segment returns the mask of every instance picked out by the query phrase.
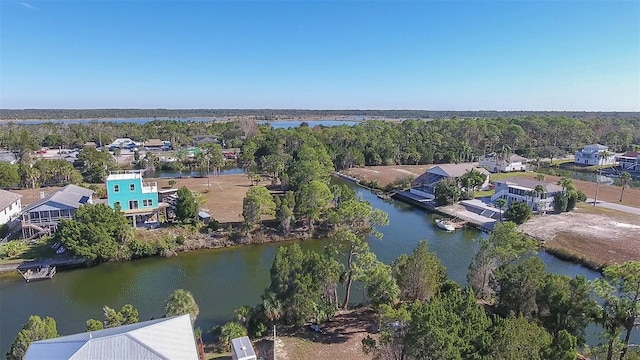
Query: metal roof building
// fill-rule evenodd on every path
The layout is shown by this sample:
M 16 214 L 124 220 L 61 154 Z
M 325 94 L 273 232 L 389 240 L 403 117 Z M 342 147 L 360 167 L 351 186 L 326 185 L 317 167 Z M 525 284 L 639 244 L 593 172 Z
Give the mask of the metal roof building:
M 52 360 L 67 359 L 71 360 L 134 359 L 144 360 L 177 359 L 181 360 L 199 359 L 189 314 L 170 318 L 164 318 L 96 331 L 77 334 L 33 342 L 29 347 L 25 356 L 24 360 Z
M 238 338 L 231 339 L 232 356 L 232 360 L 257 360 L 256 354 L 252 346 L 250 339 L 246 336 Z

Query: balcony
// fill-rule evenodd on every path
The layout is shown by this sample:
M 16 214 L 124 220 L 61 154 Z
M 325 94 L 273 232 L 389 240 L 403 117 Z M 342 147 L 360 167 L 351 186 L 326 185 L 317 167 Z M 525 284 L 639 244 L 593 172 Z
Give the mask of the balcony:
M 141 190 L 143 194 L 153 193 L 157 193 L 158 191 L 157 182 L 143 182 L 142 185 L 142 190 Z

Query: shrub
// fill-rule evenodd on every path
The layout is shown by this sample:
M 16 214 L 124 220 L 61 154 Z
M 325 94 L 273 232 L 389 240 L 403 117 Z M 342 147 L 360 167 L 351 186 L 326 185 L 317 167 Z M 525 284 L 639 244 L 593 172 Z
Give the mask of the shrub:
M 178 245 L 183 245 L 185 242 L 185 237 L 182 235 L 177 235 L 175 239 L 175 243 Z
M 13 241 L 10 241 L 4 244 L 0 245 L 0 258 L 4 259 L 5 258 L 14 258 L 18 256 L 24 252 L 28 247 L 25 242 L 17 240 Z
M 554 209 L 557 214 L 567 211 L 568 201 L 568 196 L 561 193 L 557 193 L 554 197 Z
M 576 191 L 577 197 L 577 201 L 580 202 L 586 202 L 587 198 L 586 194 L 580 190 L 578 190 Z
M 566 210 L 567 212 L 571 211 L 575 208 L 576 204 L 578 201 L 578 196 L 576 192 L 574 191 L 573 191 L 569 193 L 567 197 L 567 206 Z
M 6 224 L 4 224 L 0 226 L 0 238 L 3 238 L 8 235 L 9 231 L 9 226 Z
M 505 211 L 504 216 L 506 220 L 511 221 L 517 224 L 521 224 L 525 222 L 531 218 L 533 214 L 532 209 L 526 203 L 522 202 L 512 202 L 508 209 Z
M 144 241 L 137 239 L 133 239 L 128 243 L 128 247 L 131 252 L 131 256 L 133 259 L 146 257 L 153 256 L 158 254 L 158 250 L 156 246 L 148 241 Z
M 207 227 L 207 228 L 212 231 L 216 231 L 220 228 L 220 224 L 217 220 L 213 219 L 212 218 Z

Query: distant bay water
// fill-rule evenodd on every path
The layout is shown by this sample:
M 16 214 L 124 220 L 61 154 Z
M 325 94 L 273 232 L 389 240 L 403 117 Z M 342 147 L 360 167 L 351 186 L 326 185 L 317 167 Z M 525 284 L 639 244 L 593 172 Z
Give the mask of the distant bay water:
M 143 124 L 157 120 L 160 121 L 164 120 L 168 121 L 191 122 L 229 121 L 229 118 L 210 118 L 113 118 L 91 119 L 56 119 L 46 120 L 42 119 L 24 120 L 0 120 L 0 124 L 6 124 L 11 122 L 15 124 L 22 124 L 31 125 L 48 123 L 59 124 L 86 124 L 94 122 L 126 123 Z M 268 121 L 257 121 L 261 124 L 269 124 L 275 128 L 292 128 L 300 126 L 303 122 L 308 124 L 310 127 L 319 126 L 333 126 L 346 125 L 351 126 L 356 124 L 361 121 L 367 120 L 362 117 L 349 117 L 344 120 L 329 119 L 311 120 L 290 120 Z

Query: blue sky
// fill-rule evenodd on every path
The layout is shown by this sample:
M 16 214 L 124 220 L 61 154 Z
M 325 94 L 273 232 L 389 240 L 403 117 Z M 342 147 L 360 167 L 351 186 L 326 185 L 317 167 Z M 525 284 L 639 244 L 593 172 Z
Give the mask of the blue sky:
M 177 1 L 26 1 L 0 0 L 0 108 L 287 108 L 316 109 L 519 110 L 640 111 L 640 2 L 636 1 L 374 1 L 269 2 Z

